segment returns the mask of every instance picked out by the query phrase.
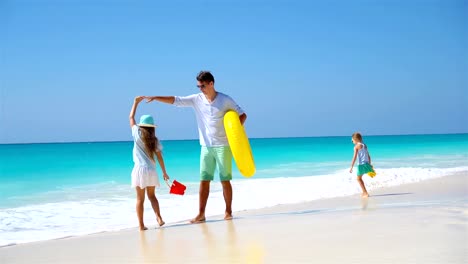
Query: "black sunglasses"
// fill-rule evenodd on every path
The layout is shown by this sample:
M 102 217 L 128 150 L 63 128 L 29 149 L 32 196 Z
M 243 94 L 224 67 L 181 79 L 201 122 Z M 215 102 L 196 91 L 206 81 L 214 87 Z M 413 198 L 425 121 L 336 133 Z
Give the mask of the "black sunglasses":
M 203 89 L 207 86 L 204 84 L 202 85 L 198 85 L 196 86 L 200 89 Z

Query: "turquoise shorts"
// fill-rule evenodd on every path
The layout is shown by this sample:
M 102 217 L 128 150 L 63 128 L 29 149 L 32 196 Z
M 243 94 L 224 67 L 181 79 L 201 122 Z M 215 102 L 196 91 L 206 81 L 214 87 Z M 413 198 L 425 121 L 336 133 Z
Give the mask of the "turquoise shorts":
M 210 181 L 214 179 L 214 174 L 217 166 L 219 174 L 220 181 L 227 181 L 232 180 L 232 158 L 233 158 L 231 150 L 229 146 L 212 147 L 208 147 L 202 146 L 201 150 L 200 161 L 200 175 L 202 181 Z
M 369 163 L 366 163 L 358 165 L 357 174 L 357 176 L 361 176 L 365 174 L 369 174 L 370 173 L 375 172 L 372 166 L 373 165 L 367 164 Z M 371 177 L 373 177 L 372 175 Z

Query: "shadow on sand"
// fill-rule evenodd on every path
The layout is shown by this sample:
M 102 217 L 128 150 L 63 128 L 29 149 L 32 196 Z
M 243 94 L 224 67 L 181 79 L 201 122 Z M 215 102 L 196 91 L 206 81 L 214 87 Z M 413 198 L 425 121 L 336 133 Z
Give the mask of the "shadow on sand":
M 412 193 L 388 193 L 390 194 L 385 194 L 371 195 L 371 197 L 375 197 L 386 196 L 394 196 L 401 195 L 405 195 L 414 194 Z

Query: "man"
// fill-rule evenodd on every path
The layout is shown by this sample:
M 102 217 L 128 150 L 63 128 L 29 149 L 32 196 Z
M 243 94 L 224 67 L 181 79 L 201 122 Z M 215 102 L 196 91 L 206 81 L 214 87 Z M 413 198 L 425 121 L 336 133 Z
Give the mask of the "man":
M 232 187 L 230 181 L 232 178 L 232 153 L 228 143 L 225 131 L 223 119 L 225 114 L 228 110 L 235 110 L 239 115 L 240 121 L 243 125 L 247 117 L 245 113 L 236 103 L 232 98 L 225 94 L 216 91 L 214 85 L 215 81 L 213 75 L 208 71 L 201 71 L 197 77 L 197 87 L 200 89 L 201 93 L 191 95 L 183 97 L 179 96 L 147 96 L 147 102 L 157 101 L 174 105 L 180 107 L 191 107 L 195 110 L 198 126 L 201 149 L 200 162 L 200 169 L 199 212 L 197 216 L 189 222 L 194 223 L 200 223 L 205 221 L 205 210 L 210 190 L 210 181 L 214 179 L 214 174 L 216 166 L 218 167 L 219 177 L 222 184 L 224 198 L 226 206 L 224 219 L 228 220 L 232 219 Z

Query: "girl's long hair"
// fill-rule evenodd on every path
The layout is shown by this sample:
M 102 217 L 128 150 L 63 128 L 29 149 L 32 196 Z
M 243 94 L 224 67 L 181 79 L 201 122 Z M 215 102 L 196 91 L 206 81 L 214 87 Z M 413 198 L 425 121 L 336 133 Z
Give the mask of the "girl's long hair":
M 144 144 L 146 153 L 151 160 L 155 162 L 154 156 L 156 153 L 157 148 L 158 144 L 158 139 L 155 135 L 155 128 L 153 127 L 139 127 L 141 133 L 140 135 L 142 140 Z

